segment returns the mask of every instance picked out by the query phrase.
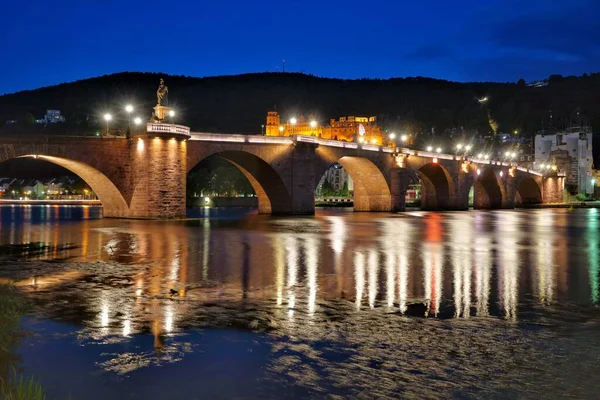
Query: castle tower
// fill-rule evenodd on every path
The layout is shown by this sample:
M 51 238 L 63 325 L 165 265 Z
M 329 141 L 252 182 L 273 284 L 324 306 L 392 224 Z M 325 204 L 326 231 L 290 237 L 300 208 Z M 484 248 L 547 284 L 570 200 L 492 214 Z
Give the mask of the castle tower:
M 277 111 L 270 111 L 267 113 L 266 128 L 266 135 L 269 136 L 278 136 L 282 135 L 279 130 L 280 122 L 280 117 Z

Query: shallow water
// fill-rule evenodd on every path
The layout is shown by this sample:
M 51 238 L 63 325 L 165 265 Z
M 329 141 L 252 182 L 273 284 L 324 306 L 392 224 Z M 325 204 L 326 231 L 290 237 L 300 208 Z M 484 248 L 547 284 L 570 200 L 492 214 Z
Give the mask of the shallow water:
M 114 398 L 317 398 L 337 395 L 345 397 L 486 398 L 597 398 L 600 394 L 600 308 L 600 211 L 592 209 L 570 211 L 562 209 L 383 214 L 320 210 L 315 217 L 267 217 L 245 209 L 196 211 L 196 218 L 185 221 L 139 221 L 98 219 L 102 211 L 95 207 L 0 207 L 0 244 L 35 243 L 20 254 L 4 255 L 0 268 L 0 279 L 18 280 L 17 285 L 36 305 L 22 326 L 33 335 L 24 337 L 16 350 L 23 371 L 39 377 L 52 397 L 97 399 Z

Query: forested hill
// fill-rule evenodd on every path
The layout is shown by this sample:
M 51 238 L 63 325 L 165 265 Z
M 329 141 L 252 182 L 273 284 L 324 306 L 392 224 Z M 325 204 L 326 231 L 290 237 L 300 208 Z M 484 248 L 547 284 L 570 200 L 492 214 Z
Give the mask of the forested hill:
M 195 131 L 259 133 L 267 111 L 276 108 L 286 119 L 293 115 L 313 113 L 323 124 L 333 117 L 353 115 L 377 115 L 388 129 L 401 129 L 412 132 L 430 132 L 433 127 L 438 135 L 451 128 L 463 129 L 467 132 L 487 132 L 491 130 L 488 115 L 497 123 L 497 130 L 501 132 L 518 132 L 524 136 L 530 136 L 540 129 L 542 125 L 561 128 L 581 120 L 593 126 L 600 133 L 600 73 L 575 77 L 550 76 L 545 87 L 529 87 L 522 80 L 518 83 L 458 83 L 426 78 L 409 78 L 348 80 L 324 78 L 295 73 L 264 73 L 198 78 L 151 73 L 118 73 L 39 89 L 0 96 L 0 126 L 5 127 L 5 120 L 18 120 L 20 125 L 31 123 L 31 115 L 41 119 L 47 108 L 60 109 L 70 125 L 90 125 L 105 112 L 118 113 L 127 102 L 136 105 L 136 113 L 148 118 L 156 101 L 155 93 L 161 76 L 169 88 L 169 102 L 177 111 L 177 121 L 192 126 Z M 476 100 L 486 96 L 490 99 L 483 104 Z

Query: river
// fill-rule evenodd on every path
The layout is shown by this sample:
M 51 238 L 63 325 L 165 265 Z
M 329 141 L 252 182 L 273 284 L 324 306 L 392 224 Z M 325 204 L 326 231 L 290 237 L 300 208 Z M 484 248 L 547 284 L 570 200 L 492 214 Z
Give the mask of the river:
M 19 371 L 38 377 L 51 398 L 96 399 L 233 398 L 321 398 L 331 396 L 359 398 L 517 398 L 600 398 L 600 210 L 547 209 L 452 212 L 355 213 L 345 210 L 319 210 L 315 217 L 269 217 L 244 209 L 201 209 L 185 221 L 102 220 L 99 206 L 1 206 L 0 211 L 0 242 L 5 250 L 0 267 L 0 279 L 16 281 L 17 287 L 34 302 L 33 311 L 21 320 L 25 334 L 14 350 Z M 14 245 L 32 243 L 23 250 Z

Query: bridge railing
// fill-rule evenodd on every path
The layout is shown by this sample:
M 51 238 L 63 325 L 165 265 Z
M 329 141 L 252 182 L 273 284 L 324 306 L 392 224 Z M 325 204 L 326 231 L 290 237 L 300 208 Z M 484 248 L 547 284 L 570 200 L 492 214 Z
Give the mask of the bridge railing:
M 186 126 L 172 124 L 152 123 L 147 123 L 147 132 L 158 133 L 166 133 L 182 135 L 190 135 L 190 128 Z

